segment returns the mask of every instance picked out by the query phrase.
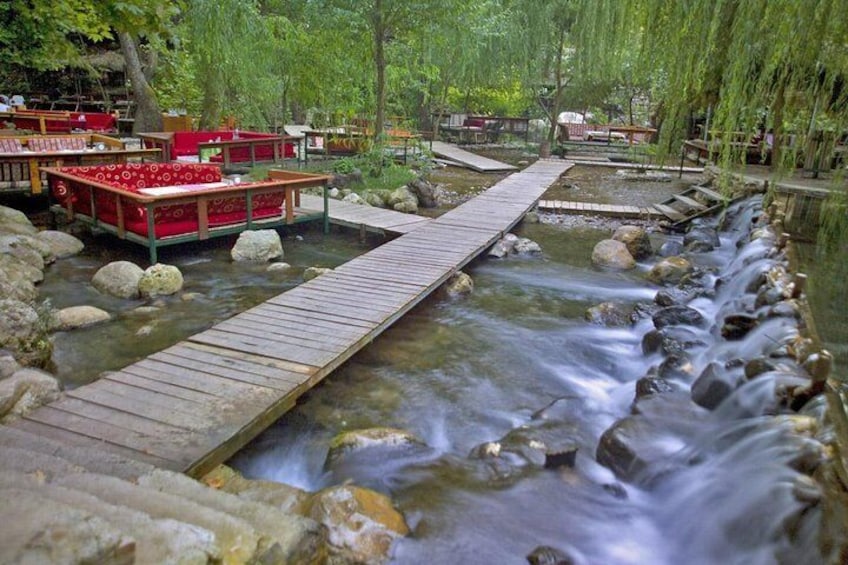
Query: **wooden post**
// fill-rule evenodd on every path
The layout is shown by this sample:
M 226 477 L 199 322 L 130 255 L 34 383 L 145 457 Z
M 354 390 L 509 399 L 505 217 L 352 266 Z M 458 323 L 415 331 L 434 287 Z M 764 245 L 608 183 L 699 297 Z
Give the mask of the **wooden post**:
M 807 275 L 803 273 L 797 273 L 794 277 L 794 286 L 792 296 L 794 298 L 799 298 L 804 292 L 806 288 L 807 282 Z

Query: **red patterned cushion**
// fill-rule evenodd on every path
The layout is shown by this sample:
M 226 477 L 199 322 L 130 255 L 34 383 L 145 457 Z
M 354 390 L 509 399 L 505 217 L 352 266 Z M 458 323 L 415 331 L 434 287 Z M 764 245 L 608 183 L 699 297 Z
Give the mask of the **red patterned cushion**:
M 15 138 L 4 138 L 0 137 L 0 152 L 5 153 L 16 153 L 21 152 L 23 148 L 19 139 Z

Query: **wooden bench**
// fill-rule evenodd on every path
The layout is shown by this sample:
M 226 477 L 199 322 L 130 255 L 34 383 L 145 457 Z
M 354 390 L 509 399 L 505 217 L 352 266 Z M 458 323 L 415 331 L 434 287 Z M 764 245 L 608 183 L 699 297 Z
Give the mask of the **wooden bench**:
M 149 250 L 151 264 L 156 263 L 158 247 L 232 234 L 251 229 L 275 227 L 320 219 L 328 226 L 328 213 L 326 191 L 328 176 L 289 171 L 273 171 L 268 180 L 258 182 L 230 183 L 222 179 L 220 167 L 212 165 L 182 163 L 130 164 L 84 167 L 47 168 L 51 198 L 55 203 L 50 210 L 112 233 L 121 238 L 146 246 Z M 299 211 L 299 190 L 309 187 L 324 187 L 325 205 L 321 213 L 307 213 Z

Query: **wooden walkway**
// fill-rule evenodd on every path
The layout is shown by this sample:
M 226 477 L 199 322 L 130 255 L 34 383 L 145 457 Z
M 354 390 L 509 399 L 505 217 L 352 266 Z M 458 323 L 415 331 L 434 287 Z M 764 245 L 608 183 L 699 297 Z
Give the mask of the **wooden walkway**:
M 329 211 L 330 223 L 360 230 L 384 234 L 403 234 L 408 233 L 431 221 L 430 218 L 365 205 L 349 203 L 334 199 L 329 199 Z M 313 214 L 323 209 L 323 197 L 303 194 L 301 198 L 301 205 L 296 211 Z
M 465 204 L 372 251 L 166 349 L 65 394 L 64 398 L 35 410 L 10 426 L 68 445 L 81 445 L 198 477 L 230 457 L 293 406 L 299 396 L 318 383 L 511 229 L 554 181 L 572 165 L 564 160 L 548 160 L 535 163 L 520 173 L 514 174 Z
M 459 166 L 467 167 L 479 172 L 505 172 L 518 170 L 515 166 L 504 163 L 491 159 L 463 150 L 456 145 L 438 141 L 431 141 L 431 149 L 433 154 L 452 162 Z
M 612 168 L 626 170 L 642 170 L 659 171 L 671 173 L 687 173 L 698 174 L 703 173 L 704 167 L 676 166 L 670 166 L 646 164 L 598 160 L 593 158 L 570 158 L 568 159 L 576 165 L 594 166 Z
M 556 213 L 569 214 L 588 214 L 613 217 L 628 218 L 657 219 L 665 217 L 659 211 L 650 207 L 642 207 L 627 205 L 617 205 L 601 204 L 582 202 L 550 200 L 540 200 L 538 204 L 539 210 Z

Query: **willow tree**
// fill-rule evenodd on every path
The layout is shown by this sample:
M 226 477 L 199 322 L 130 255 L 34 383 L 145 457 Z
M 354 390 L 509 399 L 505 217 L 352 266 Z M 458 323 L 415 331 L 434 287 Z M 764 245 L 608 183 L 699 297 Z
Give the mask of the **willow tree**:
M 266 108 L 276 103 L 282 80 L 273 70 L 273 37 L 261 12 L 259 0 L 189 0 L 184 19 L 186 48 L 194 59 L 194 73 L 202 93 L 200 127 L 215 129 L 226 115 L 238 116 L 242 123 L 255 127 L 267 126 Z

